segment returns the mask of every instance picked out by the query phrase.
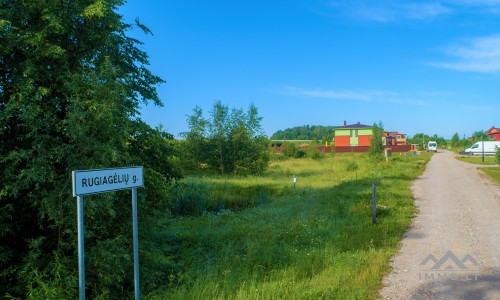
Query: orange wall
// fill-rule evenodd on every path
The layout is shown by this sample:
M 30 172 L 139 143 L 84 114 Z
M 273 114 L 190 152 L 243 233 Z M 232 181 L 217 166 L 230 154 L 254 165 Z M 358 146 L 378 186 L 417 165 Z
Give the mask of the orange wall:
M 343 146 L 350 146 L 350 136 L 337 136 L 335 139 L 335 145 L 336 147 Z
M 358 146 L 370 146 L 371 144 L 371 140 L 372 136 L 370 135 L 359 135 L 358 138 Z
M 338 147 L 350 146 L 350 136 L 337 136 L 335 139 L 335 146 Z M 358 146 L 370 146 L 370 142 L 372 137 L 371 135 L 359 135 L 358 138 Z

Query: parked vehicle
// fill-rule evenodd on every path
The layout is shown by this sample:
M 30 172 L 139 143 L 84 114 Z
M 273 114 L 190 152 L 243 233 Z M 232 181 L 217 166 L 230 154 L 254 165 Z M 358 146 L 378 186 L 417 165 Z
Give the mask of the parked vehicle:
M 486 142 L 478 142 L 469 148 L 465 150 L 465 154 L 472 155 L 482 155 L 483 151 L 483 143 L 484 143 L 484 154 L 487 155 L 494 155 L 496 152 L 500 147 L 500 141 L 484 141 Z
M 428 151 L 432 151 L 437 152 L 437 142 L 435 141 L 429 141 L 427 147 L 428 145 L 427 150 Z

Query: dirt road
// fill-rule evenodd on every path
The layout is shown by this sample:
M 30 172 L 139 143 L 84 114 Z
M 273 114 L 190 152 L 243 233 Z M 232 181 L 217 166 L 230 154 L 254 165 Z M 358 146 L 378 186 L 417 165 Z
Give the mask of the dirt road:
M 441 151 L 434 155 L 423 175 L 416 180 L 413 186 L 415 205 L 419 211 L 410 228 L 403 239 L 400 253 L 395 256 L 391 264 L 394 269 L 383 281 L 385 286 L 380 292 L 383 299 L 500 299 L 500 187 L 489 180 L 475 165 L 455 160 L 453 152 Z

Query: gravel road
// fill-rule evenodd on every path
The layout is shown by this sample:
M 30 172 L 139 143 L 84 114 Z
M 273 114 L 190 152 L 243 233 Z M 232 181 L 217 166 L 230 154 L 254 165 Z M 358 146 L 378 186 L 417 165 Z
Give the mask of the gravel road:
M 454 159 L 454 153 L 447 151 L 440 151 L 433 156 L 423 175 L 415 181 L 413 187 L 416 208 L 419 210 L 409 230 L 404 236 L 400 252 L 394 256 L 391 264 L 393 271 L 383 279 L 384 288 L 379 291 L 383 299 L 500 299 L 500 187 L 488 179 L 486 175 L 475 165 Z

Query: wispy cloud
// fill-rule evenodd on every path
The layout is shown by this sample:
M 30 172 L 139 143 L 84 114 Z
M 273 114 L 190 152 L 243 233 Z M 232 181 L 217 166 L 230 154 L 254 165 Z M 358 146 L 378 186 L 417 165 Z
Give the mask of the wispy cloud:
M 280 90 L 276 90 L 277 93 L 297 97 L 317 98 L 337 100 L 365 101 L 382 102 L 418 106 L 423 106 L 428 105 L 428 101 L 420 100 L 420 96 L 408 95 L 401 95 L 395 92 L 387 91 L 341 91 L 322 89 L 307 89 L 295 87 L 287 87 Z M 426 97 L 421 98 L 425 99 Z
M 352 17 L 365 20 L 381 22 L 391 22 L 401 20 L 421 20 L 434 18 L 440 15 L 452 13 L 452 9 L 448 6 L 444 5 L 439 2 L 408 2 L 402 3 L 398 1 L 376 1 L 372 2 L 366 1 L 332 1 L 329 3 L 331 8 L 338 9 Z
M 352 18 L 361 20 L 379 22 L 395 22 L 405 20 L 412 20 L 416 21 L 423 20 L 432 20 L 441 16 L 455 14 L 453 13 L 463 12 L 479 14 L 487 13 L 500 14 L 500 0 L 445 0 L 437 1 L 433 0 L 421 1 L 407 1 L 385 0 L 376 1 L 360 0 L 332 0 L 327 2 L 327 7 L 334 10 L 338 14 L 345 15 Z
M 445 48 L 444 51 L 447 55 L 454 58 L 447 61 L 430 63 L 431 66 L 463 71 L 469 71 L 485 73 L 500 73 L 500 34 L 472 39 L 466 41 L 460 45 L 456 45 Z
M 288 87 L 284 89 L 283 88 L 282 93 L 293 96 L 298 96 L 316 98 L 334 99 L 349 100 L 372 101 L 377 97 L 385 95 L 393 95 L 393 93 L 384 91 L 355 92 L 353 91 L 339 91 L 320 89 L 306 89 L 294 87 Z
M 500 108 L 496 106 L 480 105 L 462 105 L 461 107 L 464 109 L 468 110 L 479 111 L 496 111 L 500 110 Z

